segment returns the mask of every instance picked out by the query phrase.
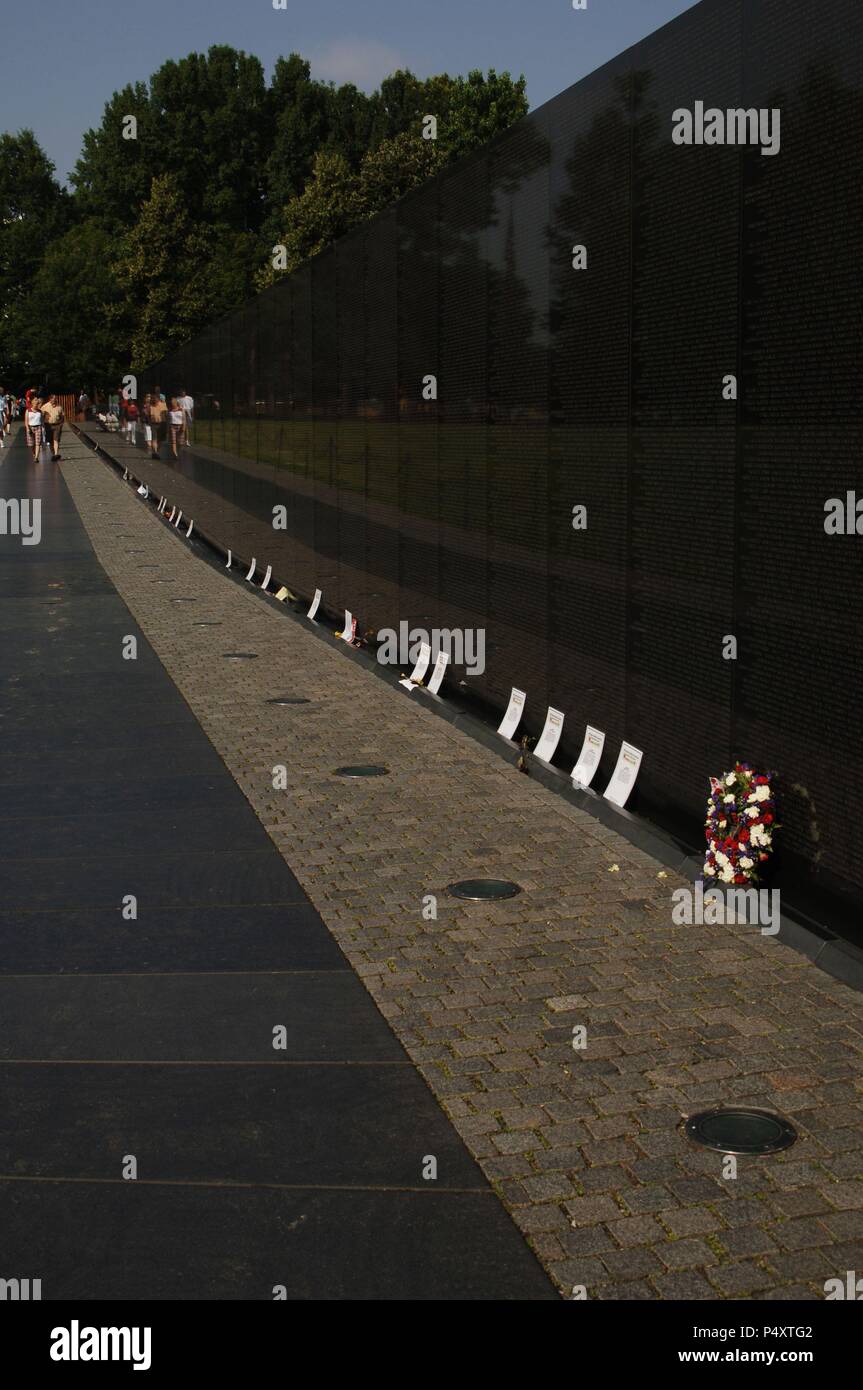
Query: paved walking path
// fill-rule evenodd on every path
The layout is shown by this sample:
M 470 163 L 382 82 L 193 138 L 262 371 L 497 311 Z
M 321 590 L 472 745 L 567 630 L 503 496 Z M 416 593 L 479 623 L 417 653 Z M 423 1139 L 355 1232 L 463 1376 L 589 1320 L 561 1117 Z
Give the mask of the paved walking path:
M 684 883 L 585 814 L 516 772 L 423 708 L 424 694 L 390 689 L 358 666 L 348 648 L 330 648 L 280 609 L 204 561 L 82 444 L 62 469 L 101 563 L 277 847 L 562 1292 L 583 1284 L 592 1298 L 823 1298 L 824 1280 L 863 1266 L 863 997 L 749 926 L 689 927 L 671 923 L 671 893 Z M 721 1156 L 691 1147 L 678 1130 L 682 1114 L 728 1101 L 767 1106 L 791 1116 L 801 1137 L 785 1155 L 739 1161 L 737 1179 L 723 1178 Z M 452 879 L 481 874 L 515 877 L 526 891 L 506 904 L 460 905 L 444 893 Z M 332 777 L 337 764 L 386 761 L 391 776 L 362 784 Z M 133 722 L 137 748 L 158 737 L 156 710 L 139 708 Z M 266 700 L 284 694 L 307 697 L 306 706 L 268 706 Z M 164 749 L 161 772 L 175 775 L 182 752 Z M 587 1026 L 587 1050 L 572 1050 L 572 1029 Z M 286 767 L 288 790 L 274 790 L 273 768 Z M 231 663 L 226 651 L 255 652 L 256 660 Z M 428 894 L 436 898 L 437 918 L 422 915 Z M 351 1149 L 351 1126 L 345 1126 L 340 1154 Z M 381 1238 L 393 1239 L 382 1215 Z
M 226 719 L 238 697 L 251 723 L 274 729 L 288 711 L 265 709 L 221 653 L 239 644 L 229 618 L 235 592 L 195 560 L 67 429 L 64 466 L 31 462 L 20 430 L 0 456 L 0 498 L 39 498 L 43 539 L 27 547 L 18 535 L 0 534 L 0 1277 L 41 1279 L 43 1299 L 267 1299 L 279 1288 L 295 1299 L 555 1299 L 555 1289 L 289 867 L 304 851 L 280 853 L 165 667 L 166 643 L 133 617 L 81 523 L 109 539 L 110 568 L 134 576 L 134 608 L 151 607 L 170 645 L 207 664 Z M 131 637 L 138 643 L 135 660 L 123 659 Z M 222 628 L 194 627 L 198 620 L 222 621 Z

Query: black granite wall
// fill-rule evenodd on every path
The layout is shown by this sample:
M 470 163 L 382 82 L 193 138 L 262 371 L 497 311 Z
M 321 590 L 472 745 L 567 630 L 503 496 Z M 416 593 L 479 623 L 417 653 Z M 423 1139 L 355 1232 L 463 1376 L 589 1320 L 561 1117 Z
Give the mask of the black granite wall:
M 329 610 L 352 609 L 363 627 L 484 628 L 488 660 L 483 675 L 452 674 L 499 708 L 514 684 L 528 691 L 526 729 L 538 733 L 549 702 L 567 712 L 559 763 L 575 759 L 587 721 L 608 733 L 600 789 L 624 737 L 645 751 L 634 807 L 700 843 L 708 777 L 739 757 L 779 773 L 784 881 L 802 893 L 860 903 L 863 863 L 859 815 L 861 656 L 857 611 L 863 536 L 825 533 L 825 501 L 863 487 L 860 395 L 863 94 L 863 9 L 858 0 L 707 0 L 572 88 L 148 372 L 140 389 L 189 387 L 198 404 L 195 442 L 179 466 L 200 487 L 199 524 L 246 558 L 253 554 L 304 596 L 320 586 Z M 749 146 L 674 144 L 672 112 L 701 101 L 708 107 L 780 110 L 781 147 L 775 156 Z M 272 506 L 288 506 L 288 530 L 272 530 Z M 574 506 L 587 506 L 587 529 L 573 530 Z M 738 377 L 737 399 L 722 398 L 727 375 Z M 586 247 L 587 269 L 573 269 L 574 246 Z M 723 659 L 726 637 L 737 638 L 737 660 Z M 436 376 L 437 398 L 423 399 L 423 381 Z

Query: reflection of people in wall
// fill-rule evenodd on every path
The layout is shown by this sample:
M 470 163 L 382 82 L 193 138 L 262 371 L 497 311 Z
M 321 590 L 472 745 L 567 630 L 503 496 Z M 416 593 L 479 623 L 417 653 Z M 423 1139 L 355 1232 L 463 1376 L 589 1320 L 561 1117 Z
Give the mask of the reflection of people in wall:
M 174 459 L 178 459 L 178 443 L 182 443 L 185 424 L 185 413 L 178 398 L 174 397 L 171 400 L 171 408 L 169 413 L 171 437 L 171 449 Z
M 179 405 L 184 413 L 184 419 L 183 444 L 188 445 L 192 444 L 192 429 L 194 409 L 194 400 L 186 390 L 186 388 L 182 388 L 179 398 Z

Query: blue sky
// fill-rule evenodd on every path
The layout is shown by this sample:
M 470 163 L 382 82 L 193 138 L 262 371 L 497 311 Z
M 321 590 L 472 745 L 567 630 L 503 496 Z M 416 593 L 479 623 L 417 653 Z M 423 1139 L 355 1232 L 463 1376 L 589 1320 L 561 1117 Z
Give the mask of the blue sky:
M 146 79 L 165 59 L 224 42 L 259 56 L 269 74 L 277 56 L 296 50 L 312 62 L 314 75 L 372 90 L 387 73 L 406 66 L 422 77 L 445 70 L 454 75 L 476 67 L 525 73 L 530 106 L 536 107 L 641 38 L 693 6 L 693 0 L 587 0 L 587 11 L 573 11 L 572 0 L 287 0 L 287 9 L 274 11 L 271 0 L 42 0 L 35 6 L 4 0 L 5 37 L 0 82 L 0 130 L 33 129 L 63 179 L 76 162 L 84 129 L 99 123 L 105 100 L 127 82 Z M 34 51 L 44 54 L 41 70 Z

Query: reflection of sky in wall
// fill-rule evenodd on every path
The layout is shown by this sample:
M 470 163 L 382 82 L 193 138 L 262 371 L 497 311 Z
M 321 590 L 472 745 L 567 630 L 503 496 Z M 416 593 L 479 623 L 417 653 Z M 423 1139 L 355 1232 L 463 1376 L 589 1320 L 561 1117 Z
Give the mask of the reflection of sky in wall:
M 90 0 L 78 5 L 65 0 L 43 0 L 36 10 L 23 0 L 4 0 L 5 61 L 0 86 L 0 130 L 33 129 L 64 179 L 79 156 L 83 131 L 99 123 L 105 103 L 116 89 L 147 78 L 165 61 L 221 42 L 259 56 L 269 76 L 276 58 L 297 50 L 311 61 L 314 76 L 371 90 L 392 70 L 405 66 L 422 77 L 443 71 L 461 75 L 474 67 L 525 74 L 531 107 L 539 105 L 621 51 L 692 6 L 692 0 L 588 0 L 587 11 L 574 12 L 570 0 L 387 0 L 288 0 L 286 10 L 275 11 L 270 0 L 146 0 Z M 16 44 L 27 48 L 31 40 L 47 54 L 42 72 L 28 61 L 15 61 Z

